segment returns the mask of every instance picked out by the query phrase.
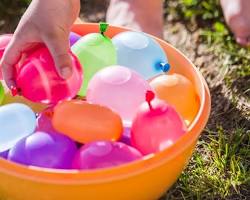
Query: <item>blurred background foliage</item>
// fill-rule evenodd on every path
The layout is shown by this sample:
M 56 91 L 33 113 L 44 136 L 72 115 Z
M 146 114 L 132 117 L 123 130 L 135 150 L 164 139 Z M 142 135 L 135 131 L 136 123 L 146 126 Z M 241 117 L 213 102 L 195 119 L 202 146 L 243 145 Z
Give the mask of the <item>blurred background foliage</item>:
M 32 0 L 0 0 L 0 30 L 6 30 L 9 32 L 15 31 L 14 30 L 15 28 L 17 23 L 31 1 Z

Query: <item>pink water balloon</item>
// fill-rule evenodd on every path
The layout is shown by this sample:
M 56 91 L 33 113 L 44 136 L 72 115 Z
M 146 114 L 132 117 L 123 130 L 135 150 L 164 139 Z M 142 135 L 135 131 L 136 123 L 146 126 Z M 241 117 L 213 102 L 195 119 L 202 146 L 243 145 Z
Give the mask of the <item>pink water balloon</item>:
M 141 77 L 138 73 L 128 68 L 116 65 L 117 66 L 111 66 L 103 69 L 96 73 L 89 83 L 87 94 L 87 101 L 97 104 L 103 105 L 108 107 L 112 109 L 117 112 L 121 116 L 124 121 L 132 121 L 136 111 L 140 104 L 144 101 L 145 97 L 145 92 L 150 89 L 148 82 Z
M 96 142 L 95 142 L 87 144 L 80 149 L 76 155 L 73 162 L 73 168 L 78 169 L 95 169 L 112 167 L 120 165 L 137 160 L 138 159 L 142 158 L 142 156 L 140 152 L 134 148 L 120 142 L 100 141 Z
M 145 155 L 147 154 L 154 153 L 161 151 L 175 143 L 181 136 L 186 133 L 187 129 L 186 125 L 182 119 L 173 107 L 167 104 L 163 101 L 154 98 L 154 93 L 150 92 L 147 92 L 146 100 L 149 101 L 143 103 L 138 110 L 135 118 L 133 121 L 131 132 L 131 144 L 141 152 Z
M 37 121 L 36 131 L 44 132 L 52 134 L 56 133 L 60 133 L 59 132 L 55 130 L 52 124 L 53 108 L 54 107 L 52 107 L 45 109 L 45 110 L 38 114 Z
M 58 75 L 53 59 L 48 49 L 43 46 L 36 50 L 27 57 L 23 64 L 17 72 L 17 87 L 21 90 L 21 94 L 28 99 L 34 102 L 39 102 L 49 104 L 55 104 L 61 100 L 70 99 L 76 96 L 81 86 L 83 78 L 82 68 L 76 57 L 70 52 L 73 66 L 72 71 L 72 75 L 69 79 L 64 79 Z

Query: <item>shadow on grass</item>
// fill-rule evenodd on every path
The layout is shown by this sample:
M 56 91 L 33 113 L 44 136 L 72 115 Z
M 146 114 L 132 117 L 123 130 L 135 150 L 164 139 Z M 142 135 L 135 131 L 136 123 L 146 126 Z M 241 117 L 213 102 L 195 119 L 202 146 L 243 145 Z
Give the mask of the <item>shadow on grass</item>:
M 210 89 L 212 101 L 212 110 L 209 122 L 208 123 L 207 128 L 210 130 L 216 130 L 217 127 L 220 126 L 225 130 L 231 131 L 239 128 L 243 128 L 246 130 L 250 130 L 250 121 L 247 117 L 244 111 L 240 110 L 237 106 L 237 102 L 234 102 L 225 96 L 228 94 L 222 91 L 223 89 L 221 85 L 215 87 Z
M 231 100 L 225 96 L 221 85 L 210 89 L 212 98 L 212 110 L 210 118 L 206 128 L 199 140 L 197 147 L 189 164 L 177 182 L 160 200 L 176 199 L 225 199 L 229 200 L 242 199 L 248 199 L 250 196 L 250 181 L 249 177 L 250 171 L 250 121 L 241 110 L 239 110 Z
M 235 89 L 237 94 L 243 95 L 245 97 L 249 100 L 250 100 L 250 74 L 249 76 L 241 77 L 240 77 L 233 81 L 232 85 L 231 86 L 233 90 Z

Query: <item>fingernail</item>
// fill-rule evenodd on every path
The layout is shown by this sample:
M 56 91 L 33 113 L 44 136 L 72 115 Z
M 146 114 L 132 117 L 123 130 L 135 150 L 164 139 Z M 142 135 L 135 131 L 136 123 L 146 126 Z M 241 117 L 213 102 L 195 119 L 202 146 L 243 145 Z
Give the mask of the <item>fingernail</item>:
M 246 43 L 248 43 L 246 38 L 238 37 L 236 39 L 237 43 L 244 46 L 248 44 Z
M 72 74 L 72 69 L 69 67 L 63 67 L 60 69 L 60 73 L 62 77 L 63 78 L 69 78 Z

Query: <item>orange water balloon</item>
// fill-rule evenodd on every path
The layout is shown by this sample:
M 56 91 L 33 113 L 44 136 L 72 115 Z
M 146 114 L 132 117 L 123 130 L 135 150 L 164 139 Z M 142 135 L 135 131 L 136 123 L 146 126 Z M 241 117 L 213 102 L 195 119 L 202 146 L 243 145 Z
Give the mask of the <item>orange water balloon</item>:
M 174 106 L 177 111 L 185 120 L 187 124 L 187 125 L 191 123 L 195 117 L 198 111 L 200 104 L 199 99 L 196 93 L 194 86 L 191 81 L 182 75 L 178 74 L 172 74 L 170 75 L 164 74 L 157 77 L 150 81 L 150 85 L 154 90 L 158 98 L 163 100 L 167 102 L 169 104 L 173 106 Z
M 122 121 L 119 115 L 115 113 L 111 110 L 109 108 L 94 104 L 91 104 L 84 101 L 78 100 L 73 100 L 71 101 L 65 101 L 59 104 L 54 108 L 54 112 L 52 120 L 52 124 L 57 131 L 66 135 L 77 142 L 84 143 L 100 140 L 117 141 L 121 136 L 123 130 L 122 125 Z

